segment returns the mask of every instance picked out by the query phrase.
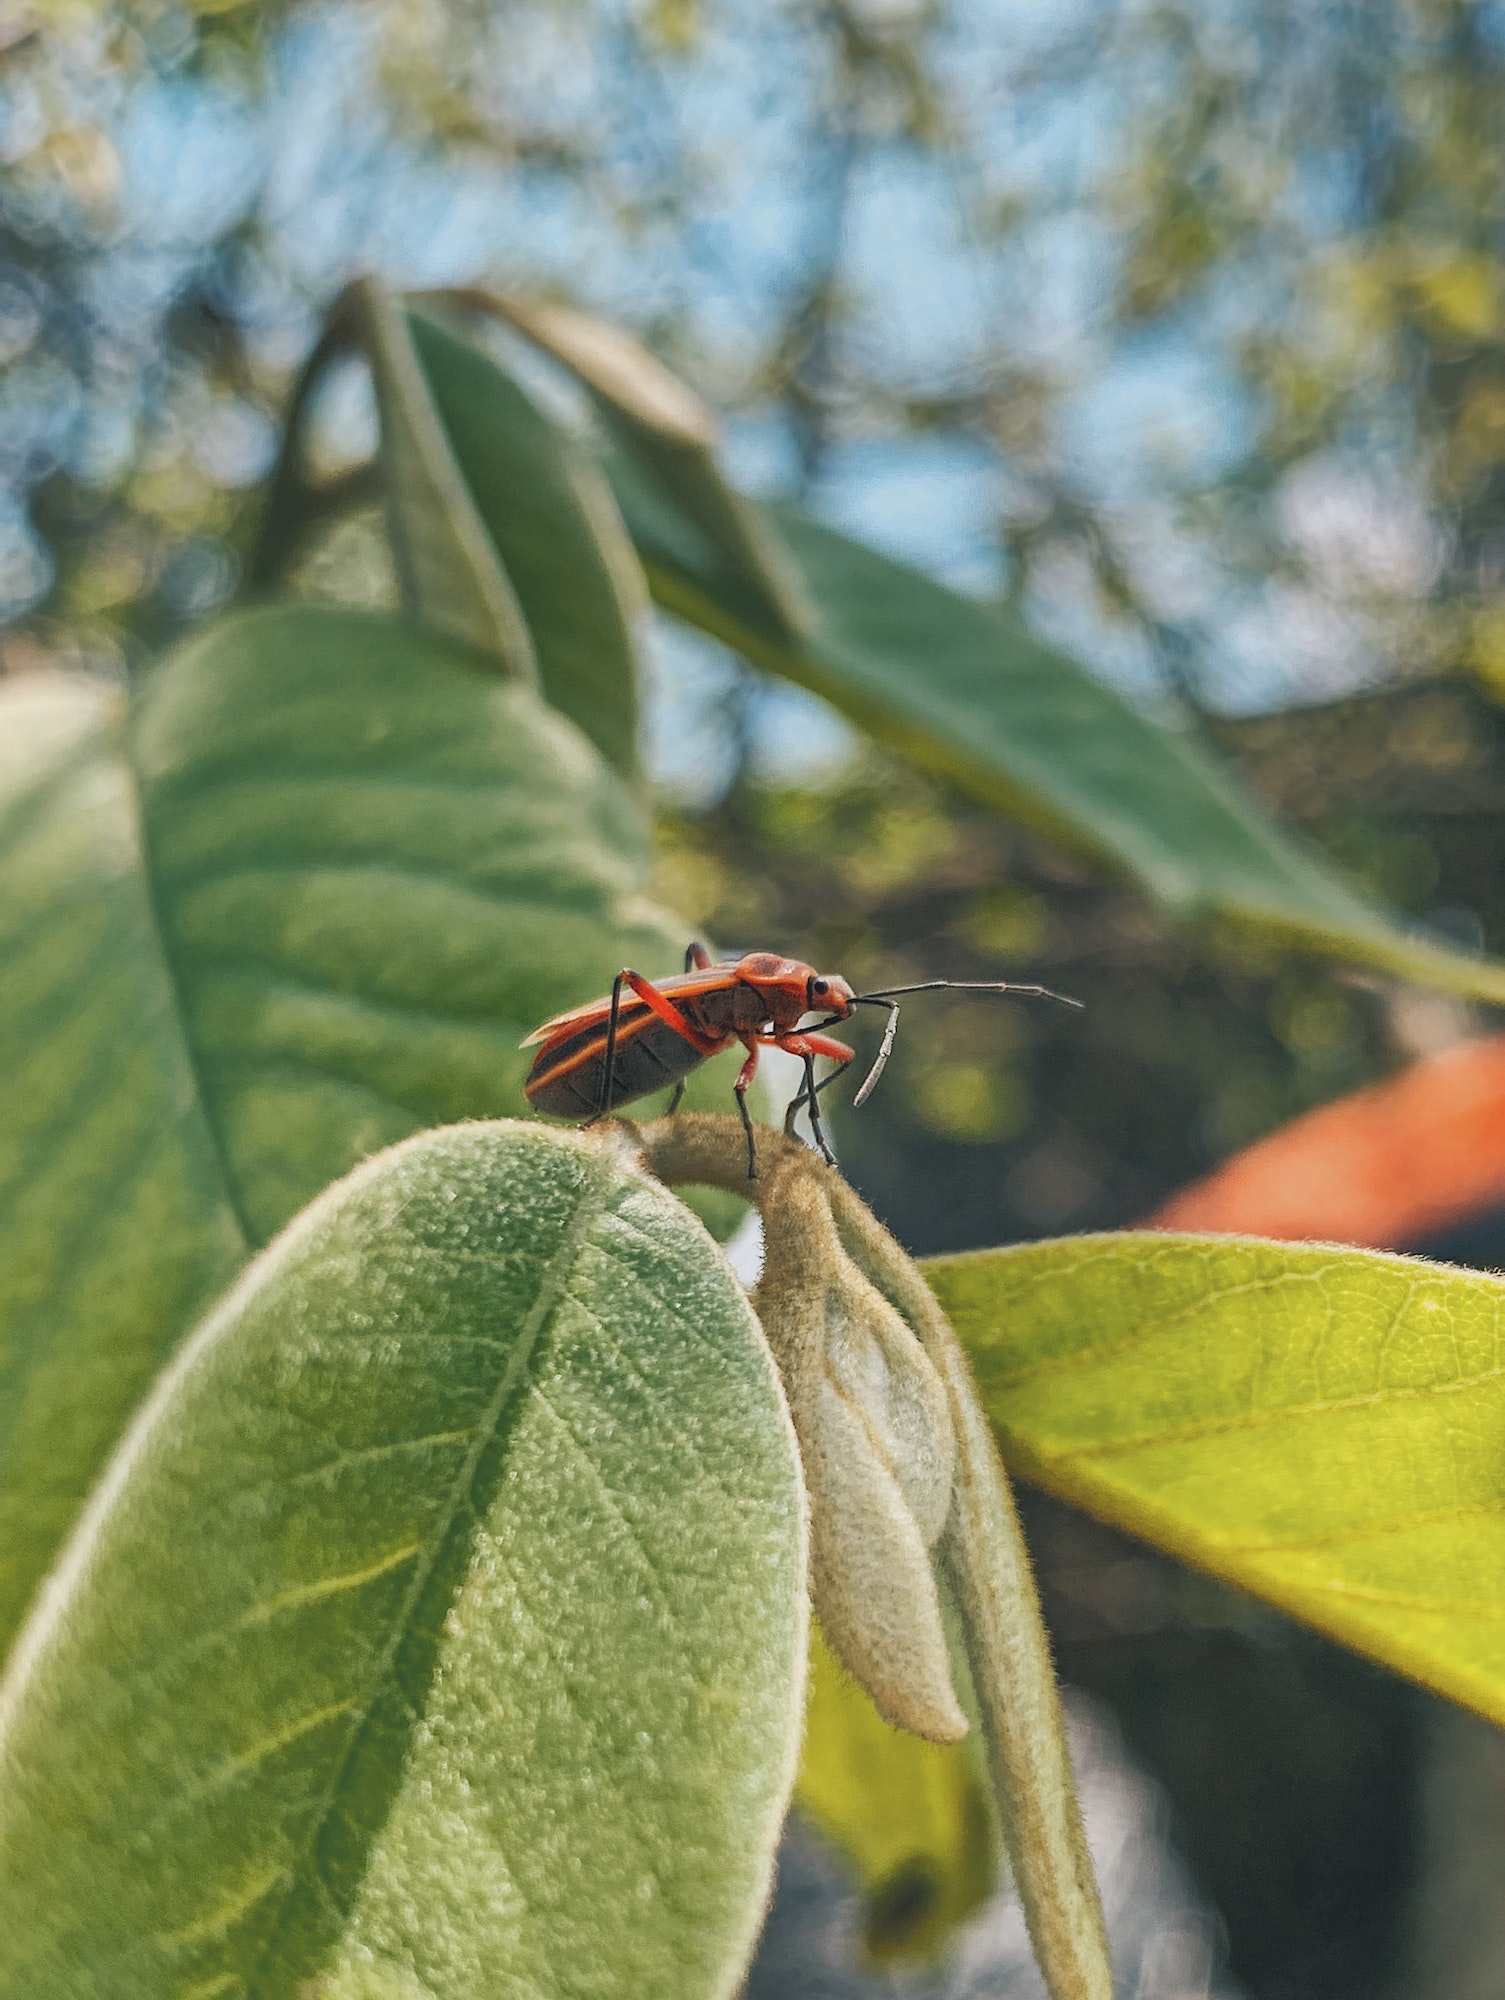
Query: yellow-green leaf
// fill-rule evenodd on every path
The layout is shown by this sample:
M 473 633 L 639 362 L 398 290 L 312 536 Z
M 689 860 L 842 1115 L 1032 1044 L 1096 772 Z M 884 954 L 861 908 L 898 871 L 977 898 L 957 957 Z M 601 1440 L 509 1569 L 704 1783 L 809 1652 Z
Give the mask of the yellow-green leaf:
M 929 1261 L 925 1271 L 964 1343 L 1010 1468 L 1099 1516 L 1287 1610 L 1341 1641 L 1501 1723 L 1505 1719 L 1505 1284 L 1496 1278 L 1380 1253 L 1243 1238 L 1135 1233 L 1083 1237 Z
M 975 1739 L 949 1745 L 935 1744 L 884 1722 L 863 1689 L 844 1672 L 815 1628 L 812 1639 L 804 1747 L 795 1801 L 808 1820 L 844 1854 L 859 1878 L 865 1901 L 864 1943 L 876 1960 L 931 1954 L 960 1922 L 982 1905 L 994 1886 L 997 1845 Z

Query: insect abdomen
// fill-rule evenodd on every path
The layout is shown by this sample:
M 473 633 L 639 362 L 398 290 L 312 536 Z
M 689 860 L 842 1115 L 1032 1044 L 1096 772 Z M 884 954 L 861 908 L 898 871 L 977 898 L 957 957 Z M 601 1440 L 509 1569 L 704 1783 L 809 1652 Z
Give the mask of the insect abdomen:
M 562 1041 L 539 1052 L 524 1088 L 526 1096 L 538 1109 L 560 1117 L 589 1118 L 602 1109 L 600 1098 L 606 1043 L 606 1026 L 596 1021 Z M 625 1034 L 620 1025 L 613 1068 L 612 1110 L 677 1082 L 697 1067 L 704 1057 L 691 1042 L 651 1015 L 643 1026 L 633 1024 Z

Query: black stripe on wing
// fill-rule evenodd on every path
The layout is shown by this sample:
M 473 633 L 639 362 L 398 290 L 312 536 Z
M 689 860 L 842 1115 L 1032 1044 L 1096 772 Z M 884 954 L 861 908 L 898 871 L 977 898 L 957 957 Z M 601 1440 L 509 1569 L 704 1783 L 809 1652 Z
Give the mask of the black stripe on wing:
M 631 1018 L 618 1017 L 611 1110 L 676 1083 L 704 1060 L 698 1048 L 640 1002 Z M 607 1025 L 599 1019 L 543 1051 L 537 1056 L 524 1089 L 530 1102 L 546 1112 L 565 1117 L 591 1117 L 599 1111 L 607 1035 Z

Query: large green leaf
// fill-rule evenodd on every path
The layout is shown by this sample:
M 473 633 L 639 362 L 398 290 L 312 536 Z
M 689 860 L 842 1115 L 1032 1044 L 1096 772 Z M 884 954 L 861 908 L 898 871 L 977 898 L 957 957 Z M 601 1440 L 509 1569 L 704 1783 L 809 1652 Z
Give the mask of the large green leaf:
M 522 1110 L 523 1035 L 548 1014 L 604 990 L 624 961 L 658 973 L 678 965 L 686 940 L 675 921 L 640 900 L 649 853 L 642 812 L 582 736 L 523 685 L 501 683 L 482 660 L 399 624 L 300 607 L 236 617 L 188 644 L 153 672 L 129 720 L 116 697 L 59 679 L 9 684 L 0 707 L 0 1651 L 127 1415 L 187 1325 L 248 1252 L 362 1156 L 427 1124 Z M 719 1097 L 727 1078 L 695 1079 Z
M 806 1627 L 803 1502 L 794 1440 L 769 1354 L 747 1304 L 704 1230 L 674 1198 L 604 1145 L 516 1123 L 431 1132 L 369 1163 L 323 1196 L 259 1258 L 172 1364 L 122 1446 L 23 1636 L 0 1694 L 0 1994 L 19 2000 L 87 1991 L 96 2000 L 297 2000 L 314 1974 L 326 2000 L 488 2000 L 500 1993 L 714 2000 L 735 1991 L 759 1921 L 797 1746 Z
M 1160 727 L 1067 658 L 1034 638 L 1017 615 L 962 595 L 814 521 L 798 508 L 761 509 L 733 491 L 715 469 L 710 418 L 699 418 L 691 393 L 645 351 L 582 315 L 497 301 L 496 307 L 580 376 L 603 412 L 614 448 L 606 466 L 656 600 L 769 671 L 816 691 L 902 753 L 1096 861 L 1124 872 L 1180 919 L 1220 916 L 1281 939 L 1481 998 L 1505 1002 L 1505 966 L 1469 956 L 1412 931 L 1346 880 L 1311 843 L 1280 825 L 1191 735 Z M 763 589 L 750 582 L 749 536 L 762 555 Z M 693 463 L 693 481 L 674 468 Z
M 203 1092 L 251 1238 L 264 1238 L 362 1155 L 422 1125 L 517 1108 L 529 1057 L 517 1044 L 551 1009 L 600 991 L 624 959 L 666 969 L 684 950 L 677 925 L 635 899 L 650 862 L 643 816 L 575 730 L 524 688 L 506 685 L 424 634 L 380 619 L 302 608 L 258 613 L 226 623 L 164 664 L 146 686 L 131 728 L 153 884 Z
M 221 1288 L 247 1252 L 212 1131 L 198 1107 L 191 1056 L 182 1035 L 142 859 L 134 787 L 121 751 L 122 701 L 94 686 L 43 676 L 11 683 L 0 700 L 0 1650 L 130 1410 L 176 1336 Z
M 1499 1723 L 1505 1719 L 1505 1285 L 1499 1279 L 1381 1253 L 1243 1238 L 1136 1233 L 1086 1237 L 929 1261 L 925 1272 L 964 1341 L 1010 1467 L 1087 1509 L 1258 1595 Z

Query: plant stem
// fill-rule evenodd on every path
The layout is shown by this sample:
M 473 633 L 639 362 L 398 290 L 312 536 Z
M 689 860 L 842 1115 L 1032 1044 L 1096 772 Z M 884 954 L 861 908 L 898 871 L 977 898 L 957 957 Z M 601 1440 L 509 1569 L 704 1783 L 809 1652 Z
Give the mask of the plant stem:
M 843 1250 L 912 1327 L 944 1383 L 956 1441 L 956 1479 L 951 1512 L 935 1552 L 959 1614 L 1003 1831 L 1036 1955 L 1054 2000 L 1112 2000 L 1112 1976 L 1099 1899 L 1078 1805 L 1049 1644 L 1017 1509 L 963 1350 L 941 1307 L 913 1262 L 842 1179 L 799 1141 L 760 1127 L 757 1138 L 763 1178 L 748 1182 L 741 1125 L 731 1117 L 699 1114 L 656 1120 L 639 1134 L 645 1161 L 662 1180 L 725 1187 L 761 1204 L 776 1201 L 791 1172 L 808 1175 L 826 1196 Z

